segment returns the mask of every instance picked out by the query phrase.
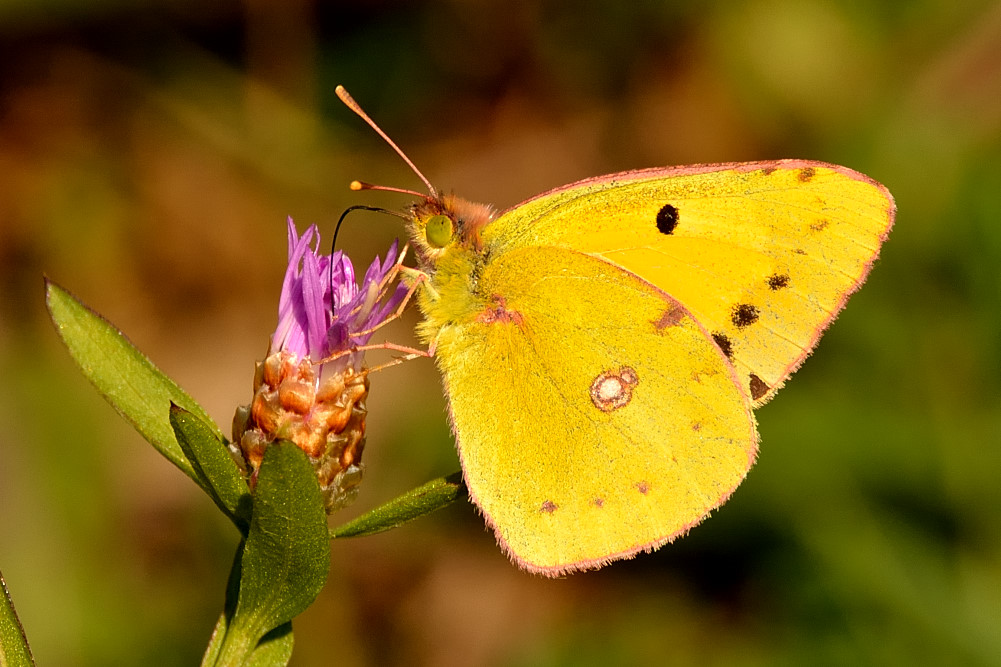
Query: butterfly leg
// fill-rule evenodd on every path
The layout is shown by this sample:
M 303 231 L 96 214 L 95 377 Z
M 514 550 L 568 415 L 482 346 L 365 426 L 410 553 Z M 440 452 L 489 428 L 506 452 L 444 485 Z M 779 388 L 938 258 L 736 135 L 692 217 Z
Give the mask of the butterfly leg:
M 427 350 L 422 350 L 389 342 L 356 346 L 335 353 L 317 362 L 321 365 L 354 353 L 375 350 L 389 350 L 404 353 L 402 356 L 368 370 L 369 373 L 391 367 L 416 358 L 428 358 L 434 355 L 434 345 Z
M 390 361 L 368 369 L 366 372 L 370 373 L 392 367 L 417 358 L 430 358 L 434 356 L 437 345 L 437 340 L 433 340 L 427 350 L 420 350 L 391 344 L 387 344 L 385 348 L 403 352 L 410 349 L 411 351 L 399 357 L 395 357 Z M 382 348 L 382 345 L 376 345 L 377 348 Z
M 427 281 L 428 277 L 426 273 L 405 267 L 400 266 L 394 269 L 394 273 L 399 273 L 405 271 L 414 273 L 414 279 L 406 294 L 394 313 L 384 318 L 374 326 L 368 329 L 361 331 L 351 333 L 352 336 L 370 335 L 390 322 L 395 320 L 402 316 L 402 314 L 420 285 L 423 284 L 427 285 Z
M 393 283 L 401 272 L 401 269 L 406 269 L 402 264 L 409 250 L 409 244 L 406 244 L 400 252 L 398 258 L 392 267 L 382 279 L 378 286 L 378 296 L 374 301 L 381 301 L 387 294 L 389 285 Z M 364 302 L 357 306 L 351 312 L 351 316 L 356 314 L 366 306 Z
M 399 357 L 395 357 L 389 361 L 371 368 L 366 369 L 364 372 L 368 374 L 387 369 L 417 358 L 434 356 L 430 350 L 426 351 L 417 350 L 413 353 L 407 354 Z
M 431 289 L 428 275 L 420 270 L 404 266 L 402 262 L 409 247 L 405 246 L 396 264 L 387 274 L 380 286 L 379 300 L 385 297 L 388 286 L 402 273 L 411 277 L 412 283 L 402 301 L 394 312 L 369 329 L 350 333 L 352 337 L 370 335 L 390 322 L 400 318 L 418 288 L 422 285 L 427 289 Z M 428 358 L 433 356 L 436 345 L 432 343 L 427 350 L 423 350 L 388 342 L 356 346 L 346 350 L 342 350 L 323 359 L 319 363 L 323 364 L 353 353 L 372 350 L 389 350 L 403 353 L 403 356 L 397 357 L 388 362 L 366 370 L 369 373 L 395 366 L 416 358 Z

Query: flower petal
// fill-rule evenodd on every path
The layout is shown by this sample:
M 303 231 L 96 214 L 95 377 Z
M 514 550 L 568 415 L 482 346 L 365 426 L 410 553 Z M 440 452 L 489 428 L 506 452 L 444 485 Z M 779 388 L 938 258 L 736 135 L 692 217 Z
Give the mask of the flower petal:
M 402 253 L 398 253 L 398 241 L 394 241 L 384 259 L 377 256 L 367 269 L 359 286 L 352 262 L 341 250 L 329 255 L 319 253 L 320 235 L 317 227 L 311 224 L 300 237 L 290 217 L 288 223 L 288 262 L 279 303 L 278 325 L 272 338 L 272 351 L 281 350 L 312 359 L 317 362 L 334 354 L 368 342 L 372 334 L 357 335 L 352 333 L 370 330 L 395 311 L 407 294 L 407 287 L 401 284 L 388 296 L 388 285 L 384 283 L 402 259 Z M 335 362 L 338 368 L 348 365 L 360 366 L 363 353 L 351 353 Z

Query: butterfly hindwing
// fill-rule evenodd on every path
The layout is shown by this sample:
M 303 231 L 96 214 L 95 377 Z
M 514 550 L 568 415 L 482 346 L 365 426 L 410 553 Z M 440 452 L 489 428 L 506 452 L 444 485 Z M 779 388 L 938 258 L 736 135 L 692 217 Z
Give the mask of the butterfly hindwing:
M 706 327 L 723 352 L 731 358 L 744 387 L 758 405 L 768 400 L 811 351 L 821 334 L 865 278 L 893 221 L 894 202 L 884 187 L 847 168 L 805 161 L 700 166 L 636 171 L 579 182 L 542 195 L 508 211 L 486 228 L 487 243 L 502 249 L 551 244 L 597 255 L 651 282 L 682 303 Z
M 687 530 L 725 500 L 744 477 L 755 457 L 757 438 L 748 394 L 741 388 L 733 368 L 706 331 L 680 303 L 642 279 L 597 257 L 555 247 L 525 247 L 496 255 L 476 278 L 476 292 L 483 300 L 480 308 L 440 328 L 435 357 L 442 370 L 468 489 L 508 552 L 525 568 L 552 575 L 590 567 L 660 545 Z M 469 297 L 442 292 L 442 301 Z

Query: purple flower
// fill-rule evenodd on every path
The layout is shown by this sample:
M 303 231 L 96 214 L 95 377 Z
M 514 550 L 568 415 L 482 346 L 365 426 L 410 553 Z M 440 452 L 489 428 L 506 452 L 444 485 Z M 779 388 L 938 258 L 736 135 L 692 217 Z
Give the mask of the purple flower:
M 363 352 L 353 349 L 368 343 L 373 329 L 397 309 L 409 290 L 400 283 L 390 293 L 399 257 L 395 241 L 384 259 L 375 258 L 358 285 L 351 261 L 340 250 L 330 255 L 319 254 L 320 235 L 314 224 L 300 238 L 292 220 L 288 220 L 288 263 L 279 303 L 279 320 L 267 356 L 255 366 L 252 402 L 237 409 L 233 422 L 233 441 L 229 449 L 247 476 L 252 489 L 266 449 L 278 438 L 292 441 L 307 454 L 314 466 L 328 512 L 341 508 L 355 498 L 363 473 L 361 458 L 365 443 L 366 400 L 369 388 L 368 372 L 362 368 Z
M 271 353 L 281 351 L 302 358 L 309 358 L 315 363 L 341 352 L 367 343 L 372 333 L 358 334 L 375 326 L 393 312 L 405 297 L 408 288 L 401 284 L 386 299 L 384 282 L 399 259 L 395 240 L 383 262 L 377 257 L 368 268 L 360 285 L 356 283 L 354 268 L 349 258 L 341 250 L 329 255 L 320 254 L 320 235 L 316 225 L 310 226 L 302 236 L 298 235 L 293 220 L 288 218 L 288 267 L 284 278 L 279 305 L 279 321 L 271 341 Z M 350 365 L 359 371 L 363 354 L 358 352 L 340 357 L 329 364 L 338 370 Z

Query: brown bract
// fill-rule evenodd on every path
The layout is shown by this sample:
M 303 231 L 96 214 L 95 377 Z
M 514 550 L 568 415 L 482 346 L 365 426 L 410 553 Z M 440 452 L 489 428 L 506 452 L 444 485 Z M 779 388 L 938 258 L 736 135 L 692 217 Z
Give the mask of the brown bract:
M 234 418 L 231 450 L 244 466 L 252 488 L 266 448 L 277 439 L 290 440 L 308 455 L 315 469 L 329 512 L 349 504 L 356 494 L 362 475 L 361 457 L 365 442 L 366 399 L 368 392 L 367 373 L 349 367 L 339 372 L 328 371 L 320 383 L 316 377 L 317 368 L 307 359 L 299 359 L 285 352 L 278 352 L 270 355 L 256 366 L 253 402 L 238 409 Z

